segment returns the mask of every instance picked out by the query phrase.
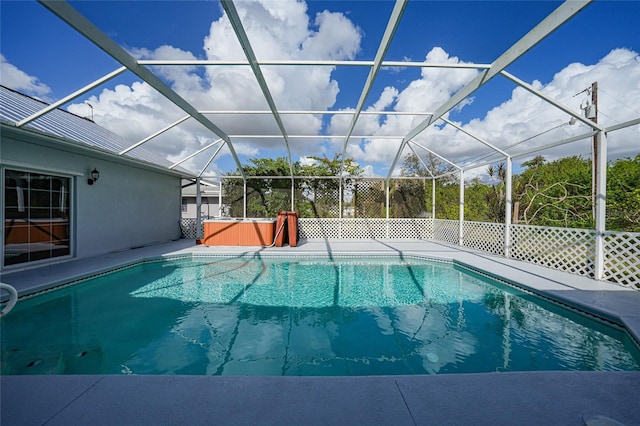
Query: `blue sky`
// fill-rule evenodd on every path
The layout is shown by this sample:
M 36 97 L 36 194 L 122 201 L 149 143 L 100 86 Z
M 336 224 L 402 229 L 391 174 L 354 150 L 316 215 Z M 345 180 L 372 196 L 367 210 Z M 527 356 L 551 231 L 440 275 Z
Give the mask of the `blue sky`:
M 602 91 L 602 120 L 623 121 L 640 116 L 640 32 L 637 28 L 640 1 L 596 1 L 506 69 L 511 73 L 577 109 L 585 96 L 571 96 L 597 79 Z M 561 4 L 554 1 L 439 1 L 410 1 L 385 59 L 421 61 L 426 59 L 489 64 Z M 0 44 L 3 61 L 2 84 L 48 101 L 55 101 L 119 67 L 116 62 L 78 34 L 35 1 L 1 1 L 0 6 L 1 21 Z M 188 1 L 87 1 L 70 3 L 127 51 L 150 58 L 168 58 L 171 54 L 188 55 L 201 60 L 211 56 L 234 52 L 220 43 L 232 43 L 224 35 L 223 9 L 218 2 Z M 256 55 L 283 54 L 285 45 L 305 24 L 308 34 L 300 37 L 300 56 L 323 58 L 342 54 L 338 59 L 373 60 L 394 3 L 389 1 L 309 1 L 302 13 L 299 6 L 285 1 L 267 3 L 266 10 L 292 13 L 281 28 L 259 19 L 264 10 L 255 3 L 236 3 L 252 43 L 260 47 Z M 502 148 L 563 123 L 568 118 L 520 96 L 512 82 L 497 77 L 476 93 L 462 108 L 451 112 L 448 117 Z M 85 100 L 95 106 L 95 121 L 134 142 L 175 120 L 176 113 L 135 84 L 139 79 L 127 73 L 65 106 L 79 115 L 86 110 Z M 455 78 L 447 74 L 422 75 L 419 68 L 381 71 L 364 107 L 436 109 L 440 96 L 451 95 L 475 75 L 468 73 Z M 306 103 L 296 99 L 295 91 L 305 87 L 304 77 L 275 70 L 269 77 L 283 84 L 282 93 L 272 89 L 281 109 L 301 109 L 308 103 L 332 110 L 355 108 L 369 68 L 338 67 L 309 84 Z M 201 68 L 160 75 L 183 96 L 207 94 L 212 100 L 219 96 L 255 96 L 249 87 L 244 95 L 239 87 L 225 88 L 224 82 L 235 81 L 220 74 L 213 76 Z M 446 157 L 462 161 L 487 154 L 478 144 L 466 148 L 469 139 L 450 128 L 438 129 L 424 134 L 424 143 Z M 399 141 L 380 140 L 353 141 L 349 154 L 373 174 L 385 175 Z M 178 130 L 146 146 L 175 160 L 212 141 L 210 136 L 193 127 Z M 362 122 L 359 131 L 379 136 L 407 132 L 418 120 L 402 122 L 381 118 Z M 243 162 L 252 157 L 281 155 L 286 151 L 273 141 L 236 140 Z M 640 130 L 635 126 L 620 132 L 610 147 L 611 157 L 630 156 L 639 151 Z M 310 155 L 330 155 L 340 151 L 341 141 L 319 141 L 315 139 L 294 146 L 294 160 Z M 302 120 L 297 127 L 315 132 L 339 133 L 345 122 L 325 115 L 320 124 Z M 128 114 L 129 124 L 118 119 L 134 100 L 146 99 L 167 114 Z M 235 167 L 227 154 L 215 160 L 211 173 L 227 172 Z M 548 153 L 550 157 L 576 153 L 588 156 L 587 143 Z M 323 28 L 317 19 L 327 10 L 334 22 Z M 245 132 L 260 132 L 260 120 L 255 120 L 254 127 Z M 211 118 L 225 130 L 226 120 Z M 229 134 L 238 126 L 231 120 L 228 124 Z M 16 71 L 22 73 L 23 80 L 11 78 Z M 203 157 L 191 165 L 196 168 L 207 159 Z M 210 39 L 210 51 L 205 48 L 206 37 Z M 293 124 L 291 134 L 301 131 Z M 304 49 L 314 39 L 314 47 Z M 234 107 L 225 99 L 226 108 Z M 172 47 L 161 52 L 160 46 Z M 215 101 L 208 108 L 216 109 Z

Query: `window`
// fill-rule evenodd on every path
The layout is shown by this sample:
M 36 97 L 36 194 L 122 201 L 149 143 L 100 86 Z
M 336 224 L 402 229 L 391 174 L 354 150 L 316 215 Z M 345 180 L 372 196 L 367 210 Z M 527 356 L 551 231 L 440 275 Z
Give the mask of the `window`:
M 4 169 L 4 262 L 5 266 L 70 255 L 70 208 L 69 191 L 71 179 L 67 177 L 55 176 L 23 171 Z
M 182 198 L 182 213 L 187 213 L 188 211 L 188 202 L 187 198 Z

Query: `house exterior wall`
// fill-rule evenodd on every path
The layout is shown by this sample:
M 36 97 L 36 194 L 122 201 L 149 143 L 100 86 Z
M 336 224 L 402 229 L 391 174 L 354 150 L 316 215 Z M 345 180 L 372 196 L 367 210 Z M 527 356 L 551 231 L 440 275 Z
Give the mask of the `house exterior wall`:
M 3 129 L 0 139 L 0 164 L 8 169 L 28 170 L 72 177 L 71 211 L 72 253 L 79 258 L 180 238 L 181 182 L 179 177 L 94 150 L 58 142 L 41 135 Z M 94 167 L 100 172 L 99 180 L 92 185 L 88 185 L 89 173 Z
M 219 198 L 217 197 L 201 197 L 201 215 L 203 218 L 212 217 L 220 217 L 220 211 Z M 196 198 L 191 196 L 186 196 L 182 196 L 183 201 L 182 218 L 196 218 L 197 209 Z

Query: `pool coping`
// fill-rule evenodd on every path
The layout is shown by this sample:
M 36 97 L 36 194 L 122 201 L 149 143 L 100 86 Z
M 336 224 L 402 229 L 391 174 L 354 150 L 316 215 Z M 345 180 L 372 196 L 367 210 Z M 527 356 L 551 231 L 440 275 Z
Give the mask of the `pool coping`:
M 101 376 L 0 376 L 1 420 L 11 424 L 32 418 L 39 424 L 78 424 L 150 423 L 179 424 L 175 416 L 176 398 L 189 406 L 193 424 L 245 424 L 259 421 L 263 424 L 299 424 L 303 418 L 309 424 L 347 424 L 360 423 L 393 424 L 460 424 L 464 423 L 521 424 L 559 423 L 566 424 L 584 424 L 583 416 L 603 414 L 627 425 L 640 424 L 640 409 L 634 396 L 640 382 L 640 372 L 554 372 L 544 371 L 422 376 L 337 377 L 333 378 L 299 377 Z M 525 290 L 550 296 L 580 310 L 585 309 L 625 326 L 637 342 L 640 334 L 640 292 L 608 283 L 447 244 L 425 240 L 302 240 L 298 247 L 265 248 L 257 247 L 208 247 L 196 245 L 194 240 L 181 240 L 90 258 L 78 259 L 45 267 L 2 272 L 0 280 L 15 286 L 22 296 L 77 278 L 155 258 L 250 255 L 280 256 L 383 255 L 415 256 L 454 264 L 500 277 L 506 276 Z M 220 413 L 212 413 L 210 406 L 220 407 Z M 451 405 L 452 398 L 460 403 L 455 410 Z M 194 406 L 194 400 L 207 404 Z M 491 403 L 496 396 L 501 404 Z M 165 407 L 175 408 L 167 414 Z M 340 395 L 337 400 L 327 395 Z M 336 406 L 327 406 L 328 400 Z

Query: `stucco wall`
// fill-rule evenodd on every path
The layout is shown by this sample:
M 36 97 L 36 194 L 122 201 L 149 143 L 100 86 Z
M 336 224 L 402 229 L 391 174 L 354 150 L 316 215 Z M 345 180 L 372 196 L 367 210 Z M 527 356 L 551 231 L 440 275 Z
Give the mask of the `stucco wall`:
M 7 168 L 32 170 L 62 175 L 73 175 L 72 226 L 75 244 L 73 248 L 77 257 L 86 257 L 178 238 L 180 234 L 179 224 L 181 213 L 181 178 L 140 166 L 129 164 L 97 152 L 89 152 L 35 137 L 25 141 L 22 136 L 3 132 L 0 142 L 0 162 Z M 92 168 L 97 168 L 100 173 L 99 179 L 93 186 L 86 183 Z

